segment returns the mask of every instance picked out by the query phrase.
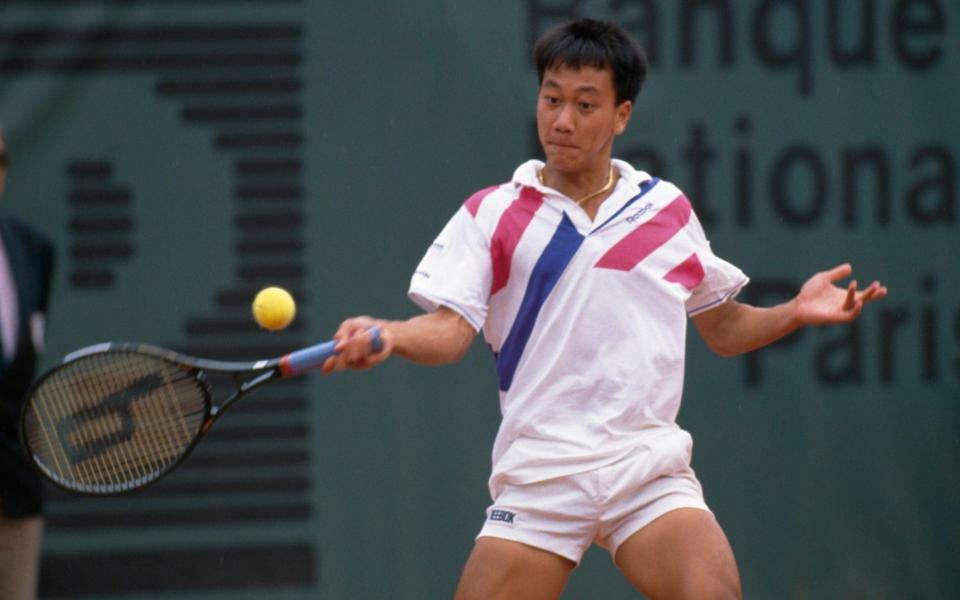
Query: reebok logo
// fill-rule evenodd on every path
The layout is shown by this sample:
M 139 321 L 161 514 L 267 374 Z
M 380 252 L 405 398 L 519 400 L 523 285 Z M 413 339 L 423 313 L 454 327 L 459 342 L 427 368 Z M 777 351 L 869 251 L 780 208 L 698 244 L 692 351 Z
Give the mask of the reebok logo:
M 640 208 L 635 212 L 625 218 L 627 223 L 632 224 L 639 220 L 648 211 L 653 208 L 653 203 L 648 203 Z
M 490 511 L 489 521 L 496 521 L 511 525 L 514 524 L 515 513 L 508 511 L 499 509 L 495 509 Z

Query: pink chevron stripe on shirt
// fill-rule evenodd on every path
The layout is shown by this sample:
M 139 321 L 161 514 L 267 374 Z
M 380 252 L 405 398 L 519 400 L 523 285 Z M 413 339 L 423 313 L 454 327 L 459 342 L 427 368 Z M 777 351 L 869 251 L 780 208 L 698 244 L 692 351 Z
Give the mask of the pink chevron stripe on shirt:
M 690 203 L 686 197 L 681 194 L 649 220 L 634 229 L 607 251 L 594 266 L 594 267 L 630 271 L 645 258 L 668 241 L 688 223 L 692 210 Z
M 664 279 L 671 282 L 681 284 L 689 290 L 694 290 L 704 278 L 705 274 L 703 267 L 696 253 L 693 253 L 685 260 L 665 275 Z
M 482 202 L 490 193 L 500 187 L 498 184 L 478 191 L 473 194 L 465 201 L 464 205 L 470 214 L 475 218 Z
M 543 195 L 533 188 L 523 187 L 518 198 L 504 211 L 499 220 L 490 243 L 490 249 L 493 271 L 491 290 L 491 296 L 506 286 L 508 281 L 514 252 L 524 232 L 543 202 Z

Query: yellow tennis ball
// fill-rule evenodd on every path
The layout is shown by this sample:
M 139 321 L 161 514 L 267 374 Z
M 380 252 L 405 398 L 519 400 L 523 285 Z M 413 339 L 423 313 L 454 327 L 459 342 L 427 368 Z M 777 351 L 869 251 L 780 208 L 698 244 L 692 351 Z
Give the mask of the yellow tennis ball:
M 286 290 L 278 287 L 268 287 L 260 291 L 255 297 L 252 307 L 253 315 L 256 321 L 262 328 L 273 331 L 284 329 L 293 321 L 296 311 L 294 299 Z

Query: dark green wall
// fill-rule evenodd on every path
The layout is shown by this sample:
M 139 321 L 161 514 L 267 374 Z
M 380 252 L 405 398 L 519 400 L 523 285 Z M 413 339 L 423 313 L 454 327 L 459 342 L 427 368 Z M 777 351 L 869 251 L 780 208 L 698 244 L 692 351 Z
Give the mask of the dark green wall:
M 639 36 L 655 64 L 617 154 L 678 183 L 693 200 L 716 250 L 754 278 L 743 297 L 765 305 L 781 300 L 815 271 L 851 260 L 862 283 L 881 278 L 891 292 L 851 327 L 808 330 L 750 358 L 716 359 L 691 335 L 685 402 L 679 420 L 696 438 L 694 466 L 737 554 L 748 598 L 952 598 L 960 588 L 960 406 L 960 293 L 957 161 L 960 150 L 960 7 L 955 0 L 858 0 L 403 2 L 154 0 L 0 3 L 0 115 L 15 157 L 4 205 L 45 228 L 60 245 L 46 365 L 74 348 L 103 340 L 143 340 L 213 357 L 257 359 L 327 338 L 342 318 L 356 312 L 403 318 L 416 310 L 404 295 L 411 271 L 434 234 L 470 192 L 508 178 L 517 163 L 536 153 L 532 122 L 537 80 L 527 58 L 533 37 L 573 13 L 618 20 Z M 394 361 L 371 373 L 309 378 L 258 392 L 221 422 L 182 470 L 142 493 L 102 501 L 51 495 L 42 587 L 45 597 L 263 597 L 340 599 L 449 597 L 484 514 L 490 448 L 499 418 L 491 358 L 479 342 L 464 363 L 437 370 Z M 296 327 L 278 335 L 256 331 L 247 310 L 254 291 L 269 282 L 290 287 L 300 300 Z M 590 551 L 564 598 L 634 598 L 601 550 Z

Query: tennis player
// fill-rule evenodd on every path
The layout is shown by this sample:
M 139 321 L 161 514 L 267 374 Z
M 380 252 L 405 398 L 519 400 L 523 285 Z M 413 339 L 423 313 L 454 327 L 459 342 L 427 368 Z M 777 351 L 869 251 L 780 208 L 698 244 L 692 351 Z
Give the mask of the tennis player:
M 530 160 L 519 166 L 509 182 L 481 190 L 465 201 L 427 251 L 411 279 L 410 297 L 428 312 L 402 322 L 360 317 L 345 320 L 335 334 L 340 354 L 324 364 L 324 371 L 368 368 L 395 354 L 424 365 L 459 361 L 480 329 L 496 357 L 502 420 L 492 451 L 491 505 L 460 580 L 456 600 L 551 599 L 559 597 L 571 573 L 591 543 L 605 547 L 631 584 L 650 599 L 714 599 L 742 597 L 738 568 L 728 541 L 704 500 L 700 484 L 691 468 L 691 436 L 676 424 L 683 382 L 686 322 L 689 316 L 709 347 L 725 357 L 760 348 L 803 326 L 851 322 L 866 304 L 887 294 L 877 281 L 861 291 L 854 280 L 842 288 L 834 284 L 853 273 L 847 264 L 813 275 L 791 301 L 769 308 L 752 307 L 733 299 L 749 279 L 739 269 L 714 254 L 688 200 L 677 187 L 611 157 L 614 139 L 625 130 L 648 67 L 638 43 L 617 25 L 582 18 L 549 31 L 537 43 L 534 56 L 539 79 L 536 126 L 547 161 Z M 382 327 L 383 351 L 371 355 L 366 330 L 377 323 Z

